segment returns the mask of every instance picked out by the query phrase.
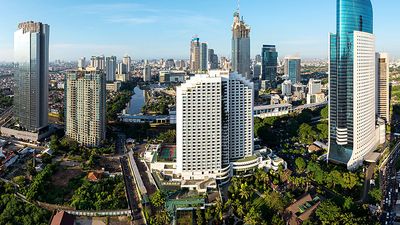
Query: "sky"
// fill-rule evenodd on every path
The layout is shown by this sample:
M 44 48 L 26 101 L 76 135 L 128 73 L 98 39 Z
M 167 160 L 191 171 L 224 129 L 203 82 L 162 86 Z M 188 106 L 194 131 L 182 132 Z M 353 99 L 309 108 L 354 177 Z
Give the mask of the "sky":
M 19 22 L 31 20 L 50 24 L 50 60 L 75 60 L 84 56 L 88 58 L 93 55 L 115 55 L 119 58 L 128 53 L 133 59 L 149 59 L 164 58 L 187 59 L 189 55 L 190 41 L 193 35 L 199 35 L 200 41 L 208 43 L 209 48 L 213 48 L 218 55 L 230 57 L 231 39 L 231 27 L 233 20 L 233 14 L 237 8 L 237 0 L 95 0 L 0 0 L 0 61 L 13 61 L 13 36 Z M 327 58 L 328 32 L 336 32 L 336 0 L 240 0 L 240 13 L 244 18 L 245 22 L 251 26 L 251 52 L 253 57 L 260 52 L 263 44 L 276 44 L 280 57 L 287 55 L 298 55 L 304 58 Z M 374 11 L 374 32 L 376 36 L 376 50 L 389 52 L 393 57 L 400 57 L 400 25 L 399 0 L 372 0 Z

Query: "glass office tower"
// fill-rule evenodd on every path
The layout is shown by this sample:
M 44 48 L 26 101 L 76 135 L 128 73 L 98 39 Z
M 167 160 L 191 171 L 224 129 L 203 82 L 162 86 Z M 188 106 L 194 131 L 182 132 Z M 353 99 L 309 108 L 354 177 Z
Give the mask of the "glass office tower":
M 268 84 L 272 87 L 276 87 L 276 81 L 278 62 L 278 52 L 277 54 L 275 45 L 263 45 L 262 52 L 262 65 L 261 80 L 266 80 L 270 83 Z
M 16 67 L 14 77 L 15 83 L 14 96 L 15 118 L 21 129 L 34 132 L 48 125 L 48 83 L 49 43 L 49 25 L 30 21 L 18 24 L 18 29 L 14 34 L 14 62 Z
M 349 169 L 353 169 L 362 164 L 365 155 L 369 152 L 374 149 L 375 139 L 374 133 L 375 131 L 375 38 L 373 35 L 373 15 L 372 6 L 370 0 L 337 0 L 337 34 L 330 34 L 329 73 L 330 94 L 329 123 L 329 160 L 334 162 L 346 164 Z

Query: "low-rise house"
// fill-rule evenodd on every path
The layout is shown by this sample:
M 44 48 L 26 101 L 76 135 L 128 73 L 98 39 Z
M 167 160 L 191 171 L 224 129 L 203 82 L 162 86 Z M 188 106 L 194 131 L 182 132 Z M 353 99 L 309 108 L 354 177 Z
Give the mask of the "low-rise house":
M 286 224 L 291 225 L 299 225 L 310 218 L 311 216 L 316 210 L 320 204 L 321 200 L 320 200 L 319 196 L 312 197 L 310 194 L 305 194 L 305 195 L 285 209 L 284 218 L 286 222 Z

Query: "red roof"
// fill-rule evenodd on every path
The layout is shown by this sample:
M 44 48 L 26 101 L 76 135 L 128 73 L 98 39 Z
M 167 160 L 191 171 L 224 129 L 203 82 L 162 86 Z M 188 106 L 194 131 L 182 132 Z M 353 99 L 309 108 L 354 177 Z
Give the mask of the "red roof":
M 56 213 L 53 217 L 50 225 L 74 225 L 74 218 L 73 216 L 69 214 L 64 211 L 59 211 L 61 212 Z

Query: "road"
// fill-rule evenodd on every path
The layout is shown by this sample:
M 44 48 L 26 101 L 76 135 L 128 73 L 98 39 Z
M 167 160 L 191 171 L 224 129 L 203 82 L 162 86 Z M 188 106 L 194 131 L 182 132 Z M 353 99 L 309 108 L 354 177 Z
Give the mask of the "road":
M 395 189 L 400 185 L 396 182 L 396 163 L 399 159 L 400 153 L 400 142 L 397 142 L 394 148 L 388 157 L 385 163 L 382 167 L 380 173 L 381 171 L 382 183 L 381 188 L 383 196 L 383 200 L 381 204 L 382 210 L 381 220 L 382 224 L 389 225 L 393 225 L 396 215 L 394 209 L 397 199 L 397 193 L 395 193 Z
M 369 163 L 366 169 L 365 173 L 364 188 L 361 199 L 361 202 L 367 202 L 368 200 L 368 193 L 370 189 L 370 182 L 372 178 L 374 173 L 374 169 L 376 165 L 376 163 Z
M 133 178 L 131 172 L 129 168 L 129 163 L 127 157 L 126 158 L 125 156 L 120 158 L 121 165 L 123 174 L 126 191 L 129 207 L 131 210 L 131 214 L 133 219 L 133 223 L 137 225 L 139 225 L 146 224 L 144 218 L 143 212 L 142 210 L 142 206 L 140 202 L 140 198 L 138 196 Z

